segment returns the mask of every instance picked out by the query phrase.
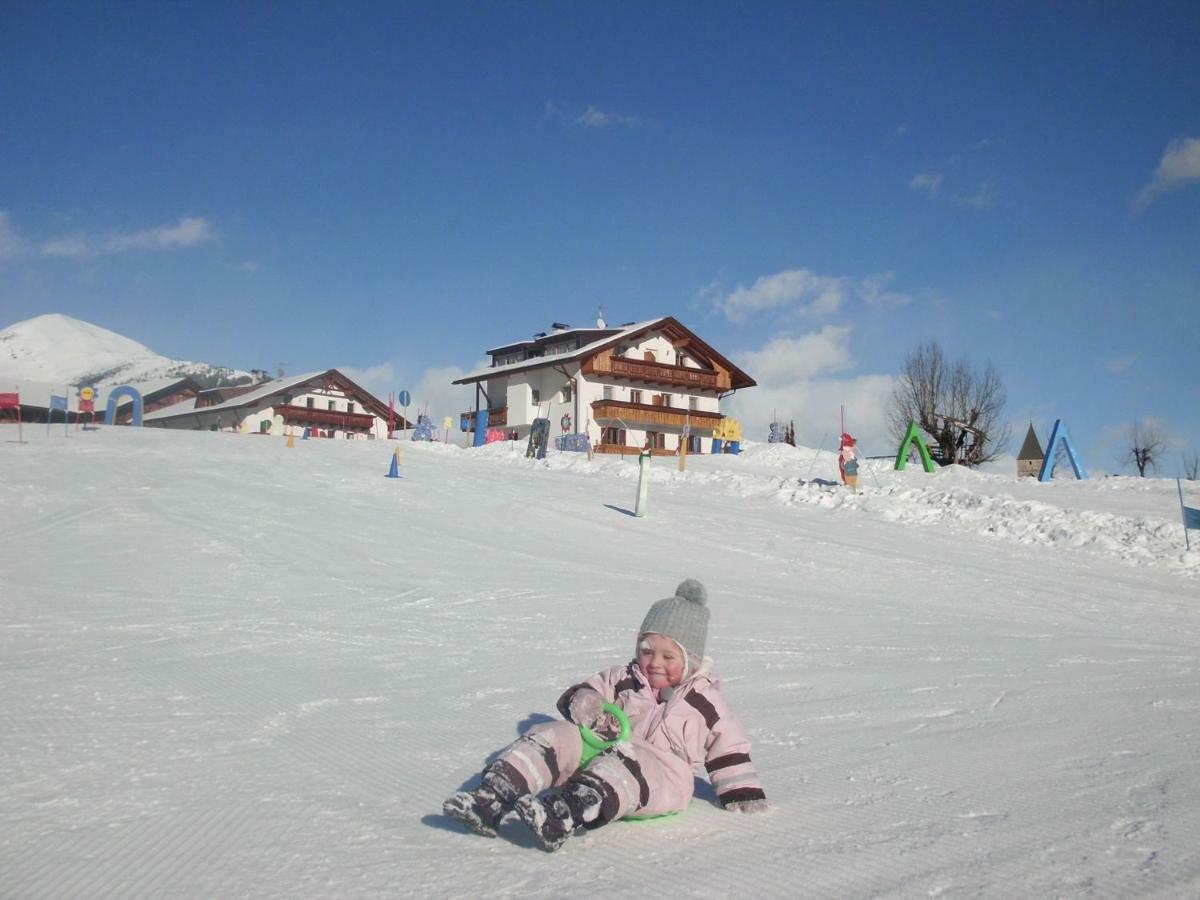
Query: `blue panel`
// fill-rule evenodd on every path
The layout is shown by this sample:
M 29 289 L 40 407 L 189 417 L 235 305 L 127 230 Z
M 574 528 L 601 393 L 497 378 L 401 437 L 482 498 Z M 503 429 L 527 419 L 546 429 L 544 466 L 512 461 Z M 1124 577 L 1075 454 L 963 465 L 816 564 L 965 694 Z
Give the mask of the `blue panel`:
M 475 419 L 475 426 L 473 442 L 474 447 L 482 446 L 486 444 L 487 429 L 489 418 L 489 412 L 485 409 L 481 409 L 476 412 Z
M 1042 466 L 1038 478 L 1039 482 L 1049 482 L 1053 476 L 1054 460 L 1057 455 L 1059 443 L 1063 445 L 1075 475 L 1081 481 L 1089 476 L 1079 460 L 1070 441 L 1066 428 L 1061 419 L 1056 420 L 1051 432 Z
M 142 427 L 142 415 L 143 407 L 141 393 L 129 386 L 120 386 L 110 393 L 107 404 L 104 423 L 110 425 L 115 424 L 116 407 L 118 399 L 125 397 L 132 397 L 133 407 L 132 425 Z

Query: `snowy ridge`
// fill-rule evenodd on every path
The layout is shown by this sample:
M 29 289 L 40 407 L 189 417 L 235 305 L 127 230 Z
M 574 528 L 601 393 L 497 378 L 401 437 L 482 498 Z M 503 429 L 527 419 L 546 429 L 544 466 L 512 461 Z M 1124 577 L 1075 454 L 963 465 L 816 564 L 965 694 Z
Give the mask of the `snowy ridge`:
M 926 473 L 915 465 L 897 473 L 887 459 L 863 462 L 856 493 L 841 485 L 834 454 L 802 447 L 744 442 L 742 456 L 689 456 L 685 473 L 679 473 L 676 458 L 655 458 L 651 464 L 651 484 L 706 485 L 729 496 L 764 497 L 789 506 L 813 506 L 830 510 L 859 512 L 894 524 L 941 527 L 1014 543 L 1067 547 L 1114 557 L 1132 565 L 1157 565 L 1191 575 L 1200 575 L 1200 556 L 1185 553 L 1175 481 L 1118 476 L 1078 482 L 1071 476 L 1045 484 L 953 467 Z M 634 480 L 637 476 L 636 456 L 622 458 L 597 454 L 590 462 L 582 454 L 551 451 L 542 465 L 555 469 Z M 496 444 L 469 451 L 505 464 L 535 465 L 523 457 L 524 445 Z
M 92 385 L 100 388 L 187 376 L 234 378 L 249 377 L 249 373 L 202 363 L 174 360 L 155 353 L 144 345 L 102 327 L 60 314 L 47 314 L 14 324 L 0 332 L 0 383 L 39 382 L 60 385 Z

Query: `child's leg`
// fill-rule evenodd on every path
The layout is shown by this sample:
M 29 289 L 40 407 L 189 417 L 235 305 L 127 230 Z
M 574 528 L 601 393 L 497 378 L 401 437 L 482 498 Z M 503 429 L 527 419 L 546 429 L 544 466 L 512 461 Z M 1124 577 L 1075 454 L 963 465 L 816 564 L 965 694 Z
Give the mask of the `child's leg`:
M 525 795 L 516 801 L 516 810 L 546 850 L 555 850 L 577 829 L 594 829 L 634 813 L 658 814 L 684 809 L 691 794 L 691 775 L 687 775 L 687 784 L 652 751 L 638 752 L 637 745 L 626 743 L 598 755 L 585 770 L 577 772 L 561 787 L 541 799 Z
M 495 837 L 497 824 L 519 797 L 564 783 L 578 769 L 582 748 L 578 727 L 566 722 L 553 722 L 535 727 L 504 749 L 483 772 L 480 786 L 472 791 L 459 791 L 444 802 L 443 811 L 478 834 Z

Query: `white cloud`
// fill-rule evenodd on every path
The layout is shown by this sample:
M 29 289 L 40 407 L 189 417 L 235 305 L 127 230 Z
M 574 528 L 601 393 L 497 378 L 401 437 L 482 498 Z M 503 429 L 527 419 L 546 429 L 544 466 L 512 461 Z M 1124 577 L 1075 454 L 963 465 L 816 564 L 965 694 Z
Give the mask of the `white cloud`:
M 852 329 L 848 326 L 826 326 L 823 330 L 792 338 L 774 338 L 760 349 L 736 354 L 735 362 L 759 382 L 757 387 L 736 393 L 727 401 L 729 414 L 740 420 L 745 439 L 766 441 L 773 415 L 783 422 L 795 421 L 798 444 L 829 449 L 836 446 L 841 407 L 845 407 L 847 430 L 855 436 L 866 455 L 882 455 L 893 449 L 887 431 L 886 406 L 894 380 L 887 375 L 853 375 L 839 379 L 835 373 L 851 371 L 854 365 L 849 346 Z
M 886 286 L 894 279 L 894 273 L 884 273 L 877 275 L 867 276 L 858 283 L 856 293 L 859 298 L 869 306 L 880 307 L 899 307 L 912 302 L 912 298 L 908 295 L 898 292 L 887 290 Z
M 917 173 L 912 177 L 909 183 L 909 188 L 913 190 L 926 192 L 931 196 L 935 196 L 939 193 L 943 180 L 943 174 L 936 172 Z
M 13 227 L 7 212 L 0 210 L 0 260 L 13 258 L 25 251 L 26 243 Z
M 859 279 L 823 275 L 801 268 L 759 277 L 750 287 L 740 286 L 723 298 L 710 284 L 700 295 L 710 298 L 713 305 L 733 321 L 742 321 L 756 313 L 786 309 L 798 315 L 816 317 L 830 316 L 838 312 L 847 299 L 857 299 L 870 305 L 898 306 L 910 302 L 912 298 L 898 292 L 885 290 L 893 276 L 889 273 Z
M 760 277 L 749 288 L 740 286 L 727 296 L 716 300 L 715 304 L 732 321 L 740 321 L 757 312 L 789 307 L 803 314 L 828 315 L 838 311 L 846 295 L 846 279 L 819 275 L 807 269 L 796 269 Z
M 1132 367 L 1138 358 L 1134 355 L 1120 358 L 1111 359 L 1104 363 L 1104 367 L 1110 374 L 1122 374 Z
M 955 195 L 953 199 L 956 204 L 978 210 L 987 210 L 992 208 L 995 202 L 995 188 L 991 181 L 985 181 L 980 183 L 975 192 L 969 195 Z
M 451 385 L 452 381 L 465 375 L 467 371 L 455 366 L 429 368 L 424 371 L 414 383 L 410 377 L 399 372 L 391 361 L 364 368 L 341 366 L 336 367 L 358 384 L 386 403 L 389 393 L 399 394 L 403 390 L 410 391 L 411 403 L 408 410 L 410 419 L 415 422 L 418 415 L 426 412 L 440 430 L 444 418 L 448 416 L 454 420 L 454 429 L 458 429 L 458 416 L 472 407 L 474 399 L 474 387 Z M 398 413 L 403 411 L 397 406 Z
M 603 128 L 615 126 L 620 126 L 628 128 L 636 128 L 642 123 L 635 117 L 601 111 L 594 106 L 589 105 L 585 112 L 579 115 L 573 122 L 577 125 L 590 128 Z
M 1183 186 L 1189 182 L 1200 180 L 1200 138 L 1184 138 L 1180 137 L 1168 144 L 1155 172 L 1153 179 L 1139 192 L 1135 199 L 1135 205 L 1142 210 L 1163 194 Z
M 783 384 L 810 379 L 824 372 L 843 371 L 853 364 L 847 344 L 852 327 L 827 325 L 822 330 L 797 337 L 776 337 L 758 350 L 744 353 L 738 362 L 760 383 Z
M 186 217 L 173 224 L 160 226 L 138 232 L 101 235 L 78 234 L 56 237 L 44 242 L 41 248 L 42 255 L 74 258 L 81 258 L 120 253 L 135 250 L 166 250 L 196 246 L 214 239 L 215 231 L 207 219 L 195 217 Z

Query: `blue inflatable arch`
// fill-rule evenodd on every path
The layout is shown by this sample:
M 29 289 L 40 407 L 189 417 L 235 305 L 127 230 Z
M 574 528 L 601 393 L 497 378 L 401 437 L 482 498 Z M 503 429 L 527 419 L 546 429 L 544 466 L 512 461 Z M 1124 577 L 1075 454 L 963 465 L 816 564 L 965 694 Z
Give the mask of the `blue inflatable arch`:
M 141 394 L 135 389 L 129 386 L 121 386 L 112 391 L 108 398 L 104 423 L 110 425 L 115 424 L 116 407 L 118 400 L 123 397 L 131 397 L 133 402 L 133 410 L 132 425 L 142 427 L 143 403 Z

